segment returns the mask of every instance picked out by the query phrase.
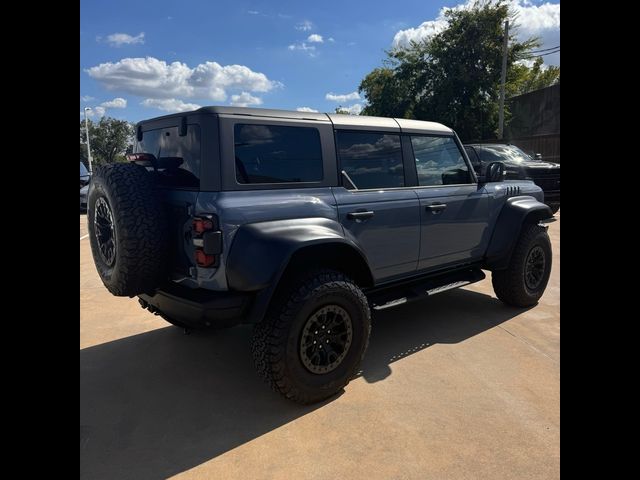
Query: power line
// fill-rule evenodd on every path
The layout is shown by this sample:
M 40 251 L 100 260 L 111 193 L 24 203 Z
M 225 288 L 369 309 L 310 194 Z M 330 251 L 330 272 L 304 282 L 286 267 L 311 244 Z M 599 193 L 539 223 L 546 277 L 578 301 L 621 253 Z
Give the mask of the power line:
M 529 53 L 533 53 L 546 52 L 544 51 L 559 49 L 560 47 L 560 45 L 559 45 L 555 47 L 552 47 L 544 49 L 537 50 L 526 52 Z
M 545 53 L 539 54 L 530 55 L 526 57 L 522 57 L 525 58 L 531 58 L 535 57 L 544 56 L 560 52 L 560 49 L 558 49 L 558 50 Z
M 557 50 L 548 52 L 546 53 L 539 54 L 529 55 L 518 57 L 518 59 L 529 59 L 537 57 L 540 57 L 560 52 L 560 51 L 559 47 Z

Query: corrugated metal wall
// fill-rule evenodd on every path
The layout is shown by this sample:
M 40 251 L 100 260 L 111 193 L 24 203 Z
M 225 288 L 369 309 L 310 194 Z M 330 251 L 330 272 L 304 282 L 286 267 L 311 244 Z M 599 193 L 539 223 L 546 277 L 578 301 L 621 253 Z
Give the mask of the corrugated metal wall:
M 479 143 L 510 143 L 522 148 L 525 152 L 541 153 L 543 160 L 560 163 L 560 84 L 555 85 L 514 97 L 507 100 L 511 114 L 511 118 L 505 129 L 504 140 L 484 140 Z

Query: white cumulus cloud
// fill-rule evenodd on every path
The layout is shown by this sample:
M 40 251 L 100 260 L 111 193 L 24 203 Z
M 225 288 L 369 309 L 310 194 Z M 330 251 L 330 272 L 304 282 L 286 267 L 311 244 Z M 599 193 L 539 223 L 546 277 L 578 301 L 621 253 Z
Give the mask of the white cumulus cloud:
M 330 92 L 325 95 L 325 99 L 328 100 L 338 102 L 345 102 L 355 100 L 360 100 L 359 92 L 355 91 L 347 94 L 335 94 Z
M 88 118 L 99 117 L 99 118 L 103 117 L 106 113 L 106 109 L 104 107 L 98 106 L 96 107 L 92 107 L 86 111 L 86 114 Z M 84 116 L 84 111 L 81 111 L 80 114 Z
M 528 0 L 509 0 L 509 6 L 516 14 L 516 23 L 518 27 L 516 33 L 519 41 L 535 36 L 540 37 L 543 49 L 560 45 L 560 5 L 547 2 L 536 6 Z M 468 0 L 451 8 L 443 7 L 435 19 L 425 21 L 416 27 L 400 30 L 395 34 L 392 44 L 392 48 L 408 46 L 412 40 L 418 42 L 429 38 L 445 29 L 447 25 L 447 21 L 444 15 L 447 10 L 461 10 L 471 8 L 476 0 Z M 543 57 L 546 63 L 559 64 L 559 53 Z
M 253 96 L 247 92 L 243 92 L 238 95 L 232 95 L 231 100 L 231 106 L 246 107 L 254 105 L 260 105 L 263 103 L 261 98 Z
M 304 21 L 299 23 L 295 26 L 296 30 L 304 31 L 308 31 L 312 30 L 313 26 L 313 23 L 307 20 Z
M 323 43 L 324 40 L 323 39 L 322 35 L 316 34 L 312 34 L 308 36 L 307 40 L 308 42 L 317 43 Z
M 88 102 L 96 99 L 95 98 L 95 97 L 88 95 L 83 95 L 85 96 L 80 96 L 80 100 L 83 102 Z
M 223 101 L 227 100 L 228 90 L 255 92 L 267 92 L 283 84 L 268 79 L 266 75 L 242 65 L 232 65 L 222 66 L 216 62 L 208 61 L 192 68 L 181 62 L 168 63 L 153 57 L 144 58 L 124 58 L 114 63 L 108 62 L 86 69 L 87 74 L 108 90 L 124 92 L 144 97 L 173 99 L 179 97 Z
M 157 99 L 147 98 L 140 104 L 146 107 L 156 108 L 157 109 L 173 113 L 180 112 L 195 110 L 201 107 L 200 105 L 192 103 L 186 103 L 181 100 L 173 98 L 167 99 Z
M 135 36 L 124 33 L 116 33 L 108 35 L 106 38 L 107 43 L 112 46 L 119 47 L 123 45 L 136 44 L 144 44 L 144 40 L 145 34 L 142 32 Z
M 363 109 L 363 105 L 358 103 L 352 105 L 351 106 L 341 107 L 342 110 L 346 110 L 349 114 L 354 115 L 359 115 Z
M 105 116 L 107 109 L 120 108 L 126 108 L 127 104 L 127 100 L 121 97 L 117 97 L 112 100 L 103 102 L 100 105 L 92 107 L 87 111 L 87 116 L 91 118 L 96 116 L 101 117 Z M 92 97 L 84 97 L 89 99 L 94 100 L 96 99 Z M 83 112 L 80 113 L 83 114 Z
M 101 103 L 101 107 L 108 108 L 126 108 L 127 104 L 127 100 L 123 98 L 119 97 L 117 97 L 112 100 Z
M 293 51 L 294 50 L 311 51 L 315 51 L 316 47 L 312 45 L 308 45 L 304 42 L 303 42 L 299 44 L 292 44 L 288 46 L 288 49 Z
M 296 110 L 302 112 L 312 112 L 316 113 L 320 111 L 313 109 L 309 107 L 297 107 Z

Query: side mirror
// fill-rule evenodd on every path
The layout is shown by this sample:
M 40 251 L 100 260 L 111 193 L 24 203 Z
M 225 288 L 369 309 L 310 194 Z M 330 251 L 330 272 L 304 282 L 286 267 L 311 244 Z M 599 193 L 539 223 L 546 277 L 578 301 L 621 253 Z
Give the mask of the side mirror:
M 485 171 L 485 175 L 478 177 L 479 183 L 501 182 L 504 180 L 505 172 L 505 166 L 503 162 L 492 162 L 487 165 Z

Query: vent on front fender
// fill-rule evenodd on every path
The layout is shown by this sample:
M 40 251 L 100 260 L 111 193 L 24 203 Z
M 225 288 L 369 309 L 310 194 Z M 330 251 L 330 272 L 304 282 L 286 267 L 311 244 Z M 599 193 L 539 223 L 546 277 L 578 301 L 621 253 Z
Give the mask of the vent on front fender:
M 520 195 L 520 187 L 518 186 L 507 186 L 506 189 L 506 196 L 509 197 L 516 196 Z

